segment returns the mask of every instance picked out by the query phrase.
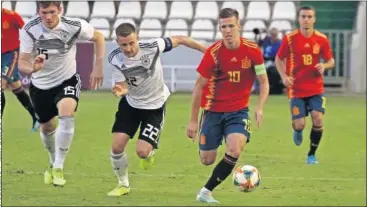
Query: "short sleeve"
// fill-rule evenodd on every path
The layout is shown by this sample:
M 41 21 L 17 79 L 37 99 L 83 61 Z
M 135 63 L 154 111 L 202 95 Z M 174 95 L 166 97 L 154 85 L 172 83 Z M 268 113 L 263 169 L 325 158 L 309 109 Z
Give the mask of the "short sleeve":
M 14 12 L 14 15 L 15 23 L 18 27 L 19 29 L 23 28 L 24 24 L 23 18 L 16 12 Z
M 20 52 L 25 53 L 32 53 L 32 52 L 34 48 L 34 42 L 33 40 L 26 30 L 22 29 L 20 31 L 20 37 L 19 35 L 20 41 Z
M 289 52 L 289 48 L 287 36 L 284 36 L 279 49 L 277 53 L 277 56 L 282 60 L 283 60 L 287 57 Z
M 329 40 L 326 37 L 325 42 L 323 45 L 322 52 L 322 58 L 326 61 L 327 61 L 333 58 L 333 56 Z
M 122 82 L 126 81 L 126 78 L 121 71 L 117 68 L 115 67 L 117 66 L 113 66 L 112 69 L 112 81 L 113 83 L 118 82 Z
M 168 37 L 163 37 L 165 38 L 160 38 L 156 39 L 160 53 L 168 52 L 169 51 L 173 49 L 171 48 L 173 48 L 171 39 Z
M 79 40 L 88 40 L 92 39 L 92 38 L 94 34 L 94 28 L 89 23 L 82 19 L 80 19 L 81 25 L 81 29 L 80 33 L 78 37 Z
M 118 66 L 119 65 L 124 65 L 121 62 L 117 60 L 116 56 L 119 50 L 115 49 L 110 53 L 108 58 L 108 62 L 110 65 L 112 69 L 112 79 L 113 85 L 116 82 L 121 82 L 126 81 L 126 77 L 123 74 Z
M 252 55 L 252 59 L 253 65 L 260 65 L 264 64 L 263 54 L 262 53 L 260 48 L 257 48 L 253 50 Z
M 207 50 L 204 55 L 197 69 L 197 71 L 202 77 L 206 78 L 210 78 L 212 75 L 215 68 L 215 63 L 212 55 L 210 50 Z
M 253 50 L 251 57 L 252 64 L 255 71 L 257 75 L 261 75 L 266 73 L 266 71 L 264 63 L 264 59 L 260 48 L 258 46 L 257 48 Z

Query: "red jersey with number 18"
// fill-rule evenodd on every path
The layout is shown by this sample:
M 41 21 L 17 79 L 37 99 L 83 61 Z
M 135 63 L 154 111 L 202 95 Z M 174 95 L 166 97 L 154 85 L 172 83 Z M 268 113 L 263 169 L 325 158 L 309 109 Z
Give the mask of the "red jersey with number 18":
M 226 48 L 222 40 L 216 42 L 208 48 L 200 64 L 197 69 L 198 73 L 203 77 L 208 79 L 208 84 L 204 87 L 201 99 L 201 107 L 206 110 L 217 112 L 234 112 L 242 109 L 248 107 L 252 87 L 256 78 L 255 66 L 264 64 L 263 57 L 260 49 L 257 44 L 251 41 L 241 38 L 241 43 L 239 48 L 232 50 Z
M 295 30 L 284 37 L 281 45 L 278 51 L 277 56 L 282 60 L 286 59 L 286 74 L 294 78 L 293 86 L 287 88 L 288 96 L 290 98 L 300 98 L 307 97 L 324 93 L 323 79 L 323 75 L 316 69 L 315 65 L 319 63 L 321 58 L 327 61 L 333 58 L 331 48 L 327 36 L 315 30 L 311 37 L 307 38 L 299 30 Z

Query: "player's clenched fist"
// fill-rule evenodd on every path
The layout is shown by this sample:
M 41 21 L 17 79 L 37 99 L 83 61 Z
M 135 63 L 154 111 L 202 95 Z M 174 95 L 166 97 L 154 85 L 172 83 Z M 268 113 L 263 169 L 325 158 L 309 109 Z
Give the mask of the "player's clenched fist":
M 44 62 L 46 58 L 46 55 L 44 54 L 39 54 L 39 56 L 38 54 L 34 60 L 33 65 L 33 72 L 36 72 L 40 70 L 44 67 Z
M 128 89 L 120 85 L 114 85 L 113 89 L 112 87 L 112 92 L 113 92 L 115 96 L 120 97 L 124 96 L 128 93 Z
M 187 127 L 187 136 L 195 141 L 195 140 L 197 136 L 197 122 L 190 121 Z

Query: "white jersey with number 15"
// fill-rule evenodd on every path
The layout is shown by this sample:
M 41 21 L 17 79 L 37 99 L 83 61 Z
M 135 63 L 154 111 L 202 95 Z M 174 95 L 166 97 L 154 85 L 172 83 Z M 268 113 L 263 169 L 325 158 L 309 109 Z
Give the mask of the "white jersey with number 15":
M 31 53 L 33 57 L 39 54 L 45 54 L 46 56 L 45 64 L 43 69 L 32 74 L 31 80 L 32 84 L 41 89 L 49 89 L 57 86 L 66 80 L 71 78 L 76 72 L 76 40 L 89 40 L 93 37 L 94 29 L 91 25 L 84 20 L 76 18 L 60 17 L 60 21 L 56 27 L 52 29 L 47 28 L 42 22 L 40 17 L 36 16 L 29 21 L 20 31 L 20 52 L 25 53 Z

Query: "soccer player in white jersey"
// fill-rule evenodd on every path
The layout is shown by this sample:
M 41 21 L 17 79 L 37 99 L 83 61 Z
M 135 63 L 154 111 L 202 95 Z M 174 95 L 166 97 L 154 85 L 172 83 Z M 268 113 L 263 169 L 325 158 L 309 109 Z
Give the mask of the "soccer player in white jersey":
M 41 129 L 40 135 L 45 147 L 48 151 L 49 155 L 50 167 L 44 172 L 44 182 L 47 184 L 53 184 L 56 186 L 64 186 L 66 182 L 64 178 L 63 168 L 66 156 L 70 148 L 74 132 L 75 121 L 74 116 L 78 104 L 81 86 L 81 80 L 79 75 L 76 71 L 76 40 L 86 40 L 93 41 L 96 46 L 96 50 L 95 65 L 90 77 L 92 88 L 96 89 L 102 84 L 103 72 L 103 58 L 105 51 L 105 43 L 103 35 L 84 20 L 75 18 L 69 18 L 60 16 L 62 10 L 61 1 L 37 1 L 37 10 L 38 16 L 33 18 L 24 26 L 20 32 L 20 52 L 19 67 L 21 71 L 27 74 L 31 74 L 30 94 Z M 56 129 L 56 116 L 58 116 L 58 125 Z
M 138 35 L 134 26 L 129 23 L 123 23 L 116 28 L 116 40 L 119 46 L 109 54 L 108 62 L 112 65 L 114 85 L 113 89 L 114 95 L 122 97 L 119 104 L 115 117 L 115 121 L 112 130 L 113 136 L 111 152 L 111 161 L 113 169 L 119 181 L 117 187 L 108 193 L 109 196 L 121 196 L 130 192 L 130 187 L 128 177 L 128 165 L 127 156 L 124 150 L 129 140 L 133 138 L 140 125 L 140 131 L 136 147 L 136 153 L 141 159 L 141 167 L 148 170 L 154 163 L 154 150 L 158 148 L 159 136 L 163 127 L 165 110 L 165 103 L 170 94 L 169 90 L 164 81 L 163 70 L 160 60 L 160 54 L 169 51 L 179 45 L 183 45 L 205 53 L 207 47 L 192 39 L 182 36 L 175 36 L 144 41 L 138 41 Z

